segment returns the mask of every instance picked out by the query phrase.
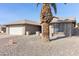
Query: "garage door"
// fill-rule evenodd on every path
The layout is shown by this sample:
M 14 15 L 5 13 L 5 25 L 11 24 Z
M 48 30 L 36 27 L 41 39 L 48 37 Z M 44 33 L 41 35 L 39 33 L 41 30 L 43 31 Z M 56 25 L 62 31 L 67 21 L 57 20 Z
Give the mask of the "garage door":
M 23 29 L 24 31 L 24 27 L 10 27 L 10 31 L 9 29 L 10 33 L 9 31 L 10 35 L 23 35 L 24 33 Z

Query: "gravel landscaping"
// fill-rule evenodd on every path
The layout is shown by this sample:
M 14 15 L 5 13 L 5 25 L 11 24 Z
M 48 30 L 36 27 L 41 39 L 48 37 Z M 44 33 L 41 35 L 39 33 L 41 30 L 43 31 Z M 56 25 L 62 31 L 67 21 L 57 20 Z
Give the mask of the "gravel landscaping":
M 79 36 L 75 36 L 63 38 L 55 40 L 49 41 L 47 41 L 41 40 L 40 36 L 30 35 L 32 36 L 15 36 L 1 35 L 0 38 L 0 56 L 65 56 L 63 55 L 68 56 L 79 55 Z

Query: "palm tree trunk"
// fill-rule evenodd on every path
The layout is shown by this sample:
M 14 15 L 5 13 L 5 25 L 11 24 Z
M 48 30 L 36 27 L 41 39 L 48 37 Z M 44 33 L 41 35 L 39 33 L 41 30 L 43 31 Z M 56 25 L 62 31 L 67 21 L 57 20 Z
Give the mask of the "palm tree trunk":
M 46 22 L 45 22 L 41 24 L 42 28 L 42 38 L 44 39 L 48 39 L 49 37 L 49 24 Z
M 40 22 L 41 20 L 42 31 L 42 35 L 43 39 L 49 39 L 49 20 L 53 19 L 52 18 L 52 15 L 50 7 L 50 5 L 46 3 L 44 3 L 42 7 L 40 18 L 41 18 Z

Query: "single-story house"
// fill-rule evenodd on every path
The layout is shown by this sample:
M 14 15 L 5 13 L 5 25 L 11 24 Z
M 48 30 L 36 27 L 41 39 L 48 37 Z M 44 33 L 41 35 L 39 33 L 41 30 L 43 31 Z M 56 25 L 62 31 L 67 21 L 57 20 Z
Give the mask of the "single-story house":
M 6 26 L 0 25 L 0 33 L 5 33 L 6 31 Z
M 54 19 L 50 22 L 49 27 L 49 37 L 51 38 L 55 36 L 55 37 L 58 36 L 70 36 L 74 35 L 74 30 L 76 23 L 76 21 L 74 17 L 71 17 L 66 19 L 58 17 L 59 18 L 52 18 Z
M 41 32 L 42 29 L 40 23 L 35 22 L 30 20 L 18 20 L 18 21 L 8 24 L 4 25 L 6 26 L 6 33 L 12 35 L 21 35 L 34 34 L 37 32 Z M 72 36 L 74 33 L 74 28 L 76 24 L 76 22 L 75 18 L 71 17 L 71 18 L 64 19 L 59 17 L 57 18 L 53 18 L 49 25 L 49 37 L 51 37 L 55 36 L 59 34 L 59 36 L 63 34 L 63 35 L 68 36 Z
M 10 24 L 5 24 L 6 28 L 6 33 L 12 35 L 23 35 L 34 34 L 38 31 L 39 33 L 41 31 L 41 27 L 39 23 L 33 21 L 27 20 L 17 20 L 16 22 L 8 23 Z

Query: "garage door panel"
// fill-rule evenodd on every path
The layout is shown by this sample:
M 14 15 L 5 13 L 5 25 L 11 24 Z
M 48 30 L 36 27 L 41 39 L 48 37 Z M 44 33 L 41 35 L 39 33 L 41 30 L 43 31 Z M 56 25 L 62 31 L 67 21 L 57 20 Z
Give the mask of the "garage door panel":
M 24 27 L 10 27 L 10 33 L 9 31 L 10 35 L 23 35 L 24 33 L 23 29 L 24 31 Z

